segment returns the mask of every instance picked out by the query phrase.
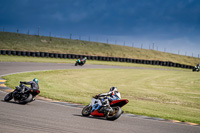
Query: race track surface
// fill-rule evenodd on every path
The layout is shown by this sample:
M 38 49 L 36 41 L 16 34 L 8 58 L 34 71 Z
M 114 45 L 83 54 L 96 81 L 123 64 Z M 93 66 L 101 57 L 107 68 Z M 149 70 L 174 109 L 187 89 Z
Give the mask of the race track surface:
M 29 133 L 100 133 L 104 132 L 109 133 L 168 133 L 200 133 L 200 126 L 193 126 L 182 124 L 156 120 L 140 118 L 141 117 L 131 117 L 125 114 L 115 121 L 108 121 L 103 118 L 87 117 L 81 117 L 81 108 L 79 107 L 66 106 L 61 104 L 41 100 L 37 100 L 31 103 L 24 105 L 17 104 L 13 101 L 9 102 L 4 102 L 3 99 L 7 93 L 0 90 L 0 133 L 22 133 L 20 132 Z M 4 75 L 12 73 L 28 71 L 45 70 L 61 69 L 94 68 L 117 68 L 112 66 L 92 65 L 86 65 L 82 67 L 76 67 L 72 64 L 68 64 L 40 63 L 22 63 L 0 62 L 0 75 Z

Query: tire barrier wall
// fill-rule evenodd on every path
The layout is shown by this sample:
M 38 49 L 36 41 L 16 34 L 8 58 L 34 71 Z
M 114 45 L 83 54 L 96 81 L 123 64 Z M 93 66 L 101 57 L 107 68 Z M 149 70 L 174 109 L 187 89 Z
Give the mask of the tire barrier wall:
M 155 65 L 165 66 L 172 67 L 184 68 L 188 69 L 192 69 L 195 67 L 193 66 L 192 66 L 176 63 L 168 61 L 149 60 L 135 59 L 130 58 L 112 57 L 96 56 L 84 55 L 66 54 L 51 53 L 45 52 L 39 52 L 21 51 L 4 50 L 0 50 L 0 55 L 5 55 L 22 56 L 38 57 L 55 58 L 62 58 L 75 59 L 80 58 L 87 57 L 88 60 L 92 60 L 107 61 L 123 62 L 132 63 L 144 64 Z

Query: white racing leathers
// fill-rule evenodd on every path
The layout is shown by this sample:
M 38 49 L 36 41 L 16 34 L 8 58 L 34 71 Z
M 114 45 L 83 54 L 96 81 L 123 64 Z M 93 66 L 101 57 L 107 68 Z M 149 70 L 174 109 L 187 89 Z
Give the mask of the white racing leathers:
M 100 96 L 107 96 L 107 99 L 101 98 L 102 99 L 98 99 L 92 98 L 91 103 L 92 109 L 91 113 L 92 112 L 97 109 L 98 109 L 103 105 L 101 104 L 105 105 L 105 104 L 109 106 L 110 106 L 109 103 L 110 105 L 109 101 L 118 100 L 122 99 L 121 98 L 121 96 L 119 92 L 117 91 L 111 91 L 107 93 L 100 94 Z
M 116 91 L 111 91 L 107 93 L 99 94 L 102 96 L 111 96 L 109 97 L 107 98 L 112 101 L 115 100 L 120 100 L 121 98 L 120 92 Z

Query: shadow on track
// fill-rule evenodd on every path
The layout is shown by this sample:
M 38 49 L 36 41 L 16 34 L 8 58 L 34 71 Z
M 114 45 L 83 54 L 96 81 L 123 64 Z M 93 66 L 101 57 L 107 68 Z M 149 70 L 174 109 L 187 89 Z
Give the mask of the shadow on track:
M 73 116 L 81 117 L 86 118 L 92 119 L 105 120 L 110 121 L 106 119 L 103 117 L 99 117 L 89 116 L 85 117 L 87 116 L 83 116 L 78 114 L 73 114 Z
M 22 105 L 26 105 L 27 104 L 18 103 L 14 101 L 7 101 L 1 100 L 1 102 L 4 102 L 14 104 Z

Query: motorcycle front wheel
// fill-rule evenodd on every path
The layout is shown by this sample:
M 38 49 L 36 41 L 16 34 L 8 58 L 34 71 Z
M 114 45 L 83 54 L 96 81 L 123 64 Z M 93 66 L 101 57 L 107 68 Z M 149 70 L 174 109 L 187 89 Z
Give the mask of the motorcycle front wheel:
M 109 120 L 116 120 L 117 119 L 121 116 L 122 112 L 121 108 L 117 106 L 118 107 L 112 107 L 113 111 L 114 112 L 108 112 L 106 116 L 106 119 Z
M 82 111 L 82 116 L 89 116 L 91 112 L 92 108 L 90 105 L 88 105 L 84 107 Z
M 4 101 L 10 101 L 13 97 L 12 92 L 8 94 L 7 94 L 4 99 Z

